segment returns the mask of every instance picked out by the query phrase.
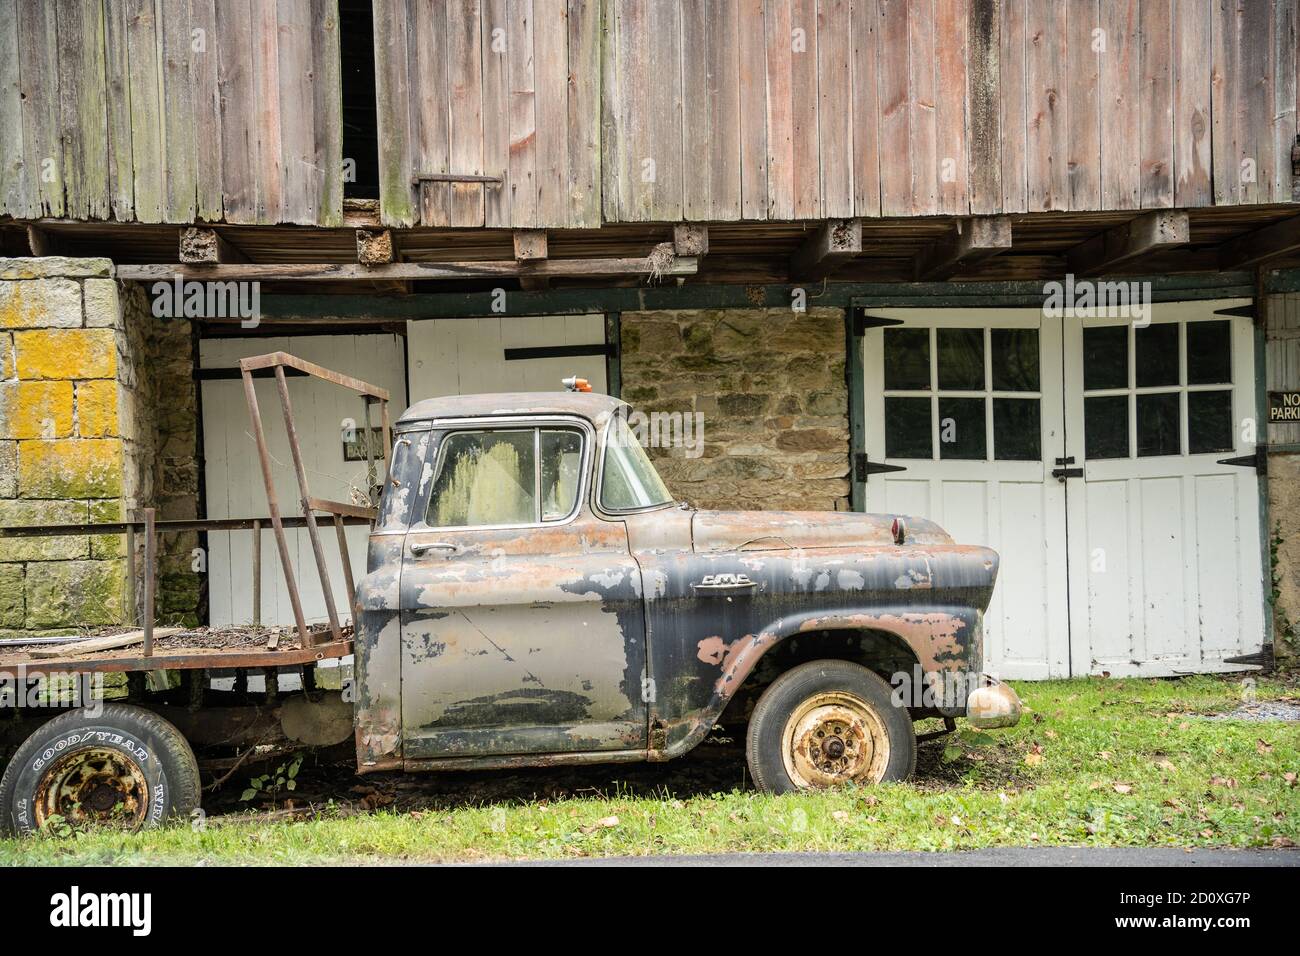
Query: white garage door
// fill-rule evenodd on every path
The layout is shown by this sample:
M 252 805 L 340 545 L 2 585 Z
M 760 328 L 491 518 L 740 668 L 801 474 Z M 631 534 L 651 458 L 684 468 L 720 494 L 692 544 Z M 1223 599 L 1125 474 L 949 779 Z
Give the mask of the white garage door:
M 211 518 L 268 516 L 266 494 L 240 378 L 203 380 L 202 393 L 207 514 Z M 200 344 L 201 369 L 237 369 L 239 358 L 280 350 L 390 390 L 390 417 L 394 422 L 406 406 L 403 343 L 399 336 L 389 334 L 205 339 Z M 310 488 L 314 496 L 346 502 L 352 500 L 352 490 L 367 487 L 367 462 L 347 460 L 343 438 L 349 420 L 358 431 L 364 424 L 362 400 L 350 391 L 317 379 L 295 376 L 287 380 Z M 244 625 L 252 621 L 251 531 L 209 532 L 209 620 L 213 626 Z M 282 515 L 299 515 L 299 497 L 274 378 L 259 378 L 255 381 Z M 262 529 L 261 623 L 292 625 L 293 616 L 271 529 Z M 304 529 L 288 529 L 286 533 L 307 621 L 325 622 L 327 614 L 309 540 Z M 349 620 L 341 565 L 333 531 L 325 527 L 324 543 L 340 617 Z M 348 526 L 347 537 L 354 578 L 364 575 L 367 527 Z
M 975 310 L 872 309 L 872 314 L 902 323 L 864 333 L 865 413 L 868 459 L 903 469 L 868 477 L 867 510 L 916 513 L 937 520 L 960 541 L 990 545 L 1001 553 L 1002 571 L 986 623 L 986 666 L 1003 677 L 1030 679 L 1096 673 L 1157 675 L 1239 669 L 1224 659 L 1259 650 L 1264 630 L 1257 477 L 1253 469 L 1219 462 L 1254 452 L 1254 349 L 1250 319 L 1214 314 L 1240 302 L 1210 301 L 1154 306 L 1150 326 L 1138 327 L 1123 319 L 1045 319 L 1037 309 Z

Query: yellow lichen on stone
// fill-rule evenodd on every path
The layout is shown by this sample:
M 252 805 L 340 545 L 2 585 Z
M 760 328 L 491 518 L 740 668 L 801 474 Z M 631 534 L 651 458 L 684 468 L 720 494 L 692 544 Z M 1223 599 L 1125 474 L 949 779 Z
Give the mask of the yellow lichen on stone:
M 19 439 L 55 439 L 71 436 L 73 421 L 73 386 L 71 382 L 58 381 L 0 382 L 0 438 Z
M 117 367 L 115 333 L 109 329 L 53 329 L 18 332 L 14 334 L 18 378 L 25 380 L 56 379 L 109 379 L 115 376 Z
M 18 446 L 19 497 L 26 498 L 69 499 L 100 498 L 116 498 L 122 494 L 123 450 L 121 439 L 73 439 L 58 441 L 33 440 L 20 442 Z
M 120 435 L 118 408 L 119 389 L 117 383 L 111 380 L 79 382 L 76 387 L 76 398 L 78 433 L 82 438 L 99 438 Z

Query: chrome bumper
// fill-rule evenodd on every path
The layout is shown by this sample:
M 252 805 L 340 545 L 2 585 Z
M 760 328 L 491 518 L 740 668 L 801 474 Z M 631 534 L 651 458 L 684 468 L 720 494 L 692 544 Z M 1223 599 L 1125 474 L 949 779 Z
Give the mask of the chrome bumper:
M 985 683 L 969 694 L 967 699 L 965 716 L 972 725 L 981 729 L 989 729 L 1013 726 L 1018 723 L 1023 712 L 1023 707 L 1016 693 L 1007 685 L 987 675 L 983 675 Z

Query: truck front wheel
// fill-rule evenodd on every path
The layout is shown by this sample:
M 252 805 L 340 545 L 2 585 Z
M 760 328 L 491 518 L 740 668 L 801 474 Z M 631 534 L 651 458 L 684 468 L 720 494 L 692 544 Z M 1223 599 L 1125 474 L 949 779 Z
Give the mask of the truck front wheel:
M 102 704 L 100 710 L 85 708 L 65 713 L 45 723 L 21 745 L 0 779 L 0 832 L 22 835 L 37 833 L 56 819 L 71 827 L 104 825 L 133 830 L 157 826 L 170 819 L 188 817 L 200 804 L 200 777 L 196 759 L 187 741 L 171 723 L 145 709 L 121 704 Z
M 756 705 L 749 726 L 747 745 L 748 766 L 758 788 L 777 794 L 801 790 L 906 779 L 914 771 L 916 756 L 915 735 L 907 708 L 894 705 L 888 683 L 873 672 L 852 662 L 831 659 L 808 662 L 784 673 L 767 688 Z

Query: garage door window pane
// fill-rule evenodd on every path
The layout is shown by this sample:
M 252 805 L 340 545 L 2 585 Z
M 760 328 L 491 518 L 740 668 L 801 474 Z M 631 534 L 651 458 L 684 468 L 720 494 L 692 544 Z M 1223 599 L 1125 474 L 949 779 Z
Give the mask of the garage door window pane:
M 1218 391 L 1188 392 L 1188 418 L 1189 452 L 1193 454 L 1234 450 L 1232 407 L 1232 391 Z
M 1088 460 L 1123 458 L 1129 457 L 1129 425 L 1127 396 L 1086 397 L 1084 410 L 1085 426 L 1085 455 Z
M 1084 386 L 1086 390 L 1121 388 L 1128 387 L 1128 347 L 1126 326 L 1089 327 L 1083 330 L 1084 364 Z
M 984 334 L 983 329 L 941 329 L 937 329 L 939 388 L 955 390 L 981 390 L 985 389 Z
M 1137 395 L 1137 433 L 1138 455 L 1143 457 L 1180 454 L 1180 427 L 1179 392 Z
M 1187 359 L 1189 384 L 1211 384 L 1231 382 L 1231 353 L 1229 321 L 1218 321 L 1192 322 L 1187 323 Z
M 884 387 L 889 390 L 921 390 L 930 388 L 930 333 L 928 329 L 908 328 L 886 328 L 884 332 Z
M 892 458 L 932 459 L 931 403 L 929 398 L 886 397 L 885 402 L 885 422 L 886 456 Z
M 1040 406 L 1038 399 L 1009 399 L 995 398 L 993 402 L 994 432 L 994 458 L 1001 460 L 1041 460 Z
M 956 398 L 940 397 L 939 404 L 940 459 L 984 460 L 986 456 L 985 403 L 982 398 Z
M 1040 386 L 1039 363 L 1039 334 L 1037 329 L 993 329 L 991 333 L 992 363 L 992 388 L 997 391 L 1038 391 Z
M 430 501 L 426 523 L 433 527 L 454 527 L 532 523 L 536 520 L 534 431 L 472 432 L 455 433 L 447 437 Z
M 1152 324 L 1135 330 L 1135 353 L 1136 383 L 1138 387 L 1170 386 L 1179 384 L 1179 328 L 1177 323 Z

